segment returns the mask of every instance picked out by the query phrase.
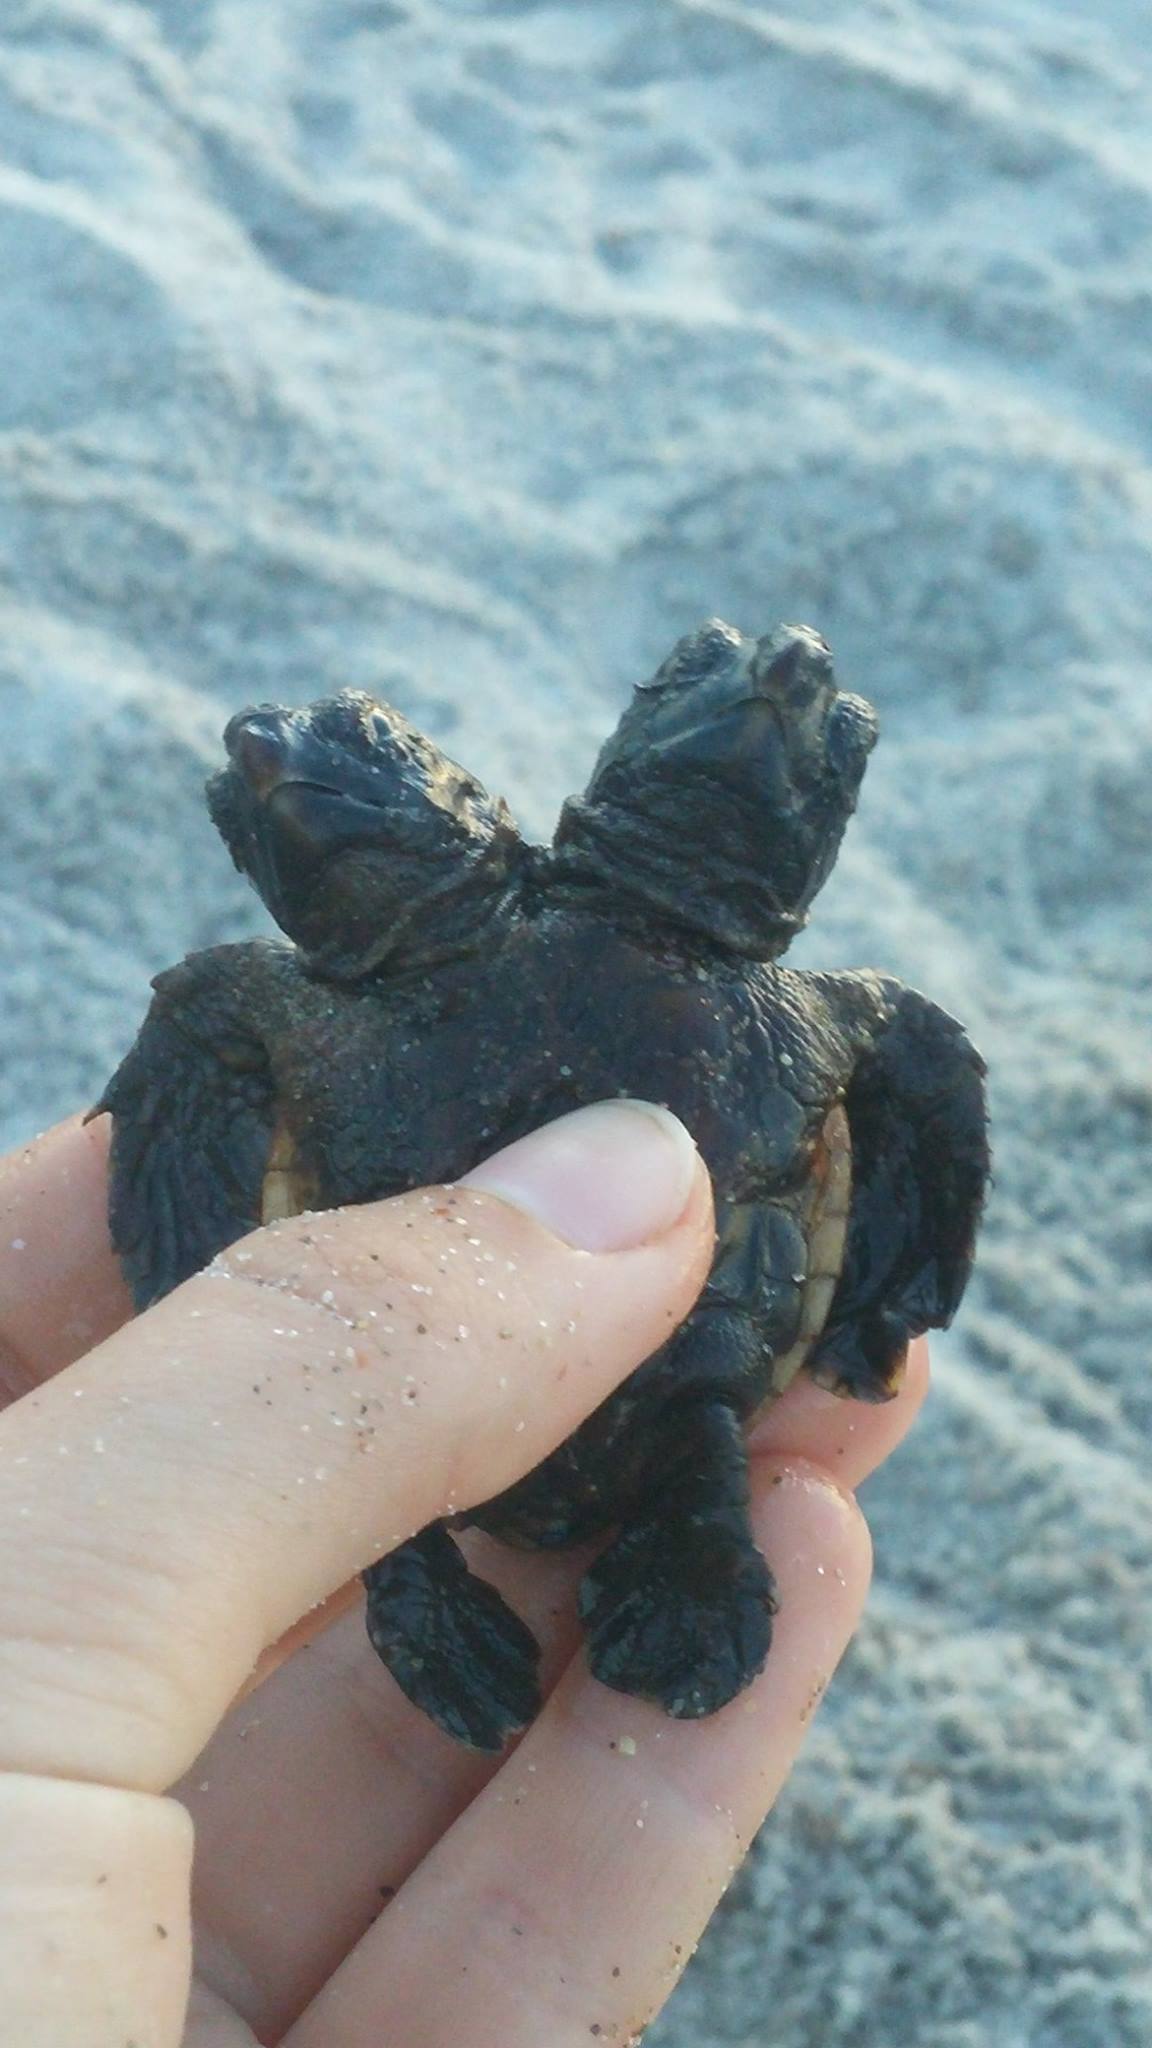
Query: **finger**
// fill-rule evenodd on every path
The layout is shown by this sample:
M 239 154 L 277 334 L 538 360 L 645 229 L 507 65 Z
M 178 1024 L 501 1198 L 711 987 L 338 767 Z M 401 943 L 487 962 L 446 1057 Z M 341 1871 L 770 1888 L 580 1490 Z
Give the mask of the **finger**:
M 776 1641 L 763 1674 L 749 1691 L 709 1722 L 679 1722 L 597 1685 L 577 1661 L 515 1754 L 446 1835 L 286 2036 L 288 2048 L 377 2048 L 381 2012 L 388 2012 L 389 2036 L 411 2048 L 435 2048 L 450 2039 L 464 2048 L 586 2048 L 591 2036 L 622 2043 L 635 2039 L 663 2002 L 791 1766 L 808 1721 L 860 1614 L 869 1572 L 868 1535 L 854 1504 L 805 1467 L 757 1473 L 757 1534 L 776 1562 L 781 1594 Z
M 926 1397 L 929 1383 L 929 1357 L 926 1339 L 918 1338 L 910 1345 L 904 1377 L 896 1396 L 882 1403 L 867 1403 L 838 1395 L 816 1384 L 802 1372 L 783 1394 L 759 1419 L 750 1434 L 751 1451 L 798 1458 L 821 1466 L 843 1491 L 855 1490 L 889 1456 L 911 1428 Z
M 587 1215 L 566 1219 L 594 1237 L 614 1205 L 627 1248 L 601 1254 L 575 1249 L 508 1202 L 474 1188 L 425 1193 L 262 1231 L 0 1418 L 0 1450 L 10 1474 L 10 1508 L 0 1543 L 0 1671 L 7 1703 L 0 1766 L 154 1790 L 171 1783 L 197 1754 L 263 1648 L 381 1552 L 430 1520 L 489 1497 L 539 1461 L 686 1313 L 706 1272 L 712 1244 L 708 1178 L 683 1128 L 665 1115 L 614 1104 L 579 1113 L 522 1144 L 504 1176 L 512 1192 L 561 1224 L 582 1188 Z
M 0 1774 L 0 2039 L 21 2048 L 128 2048 L 167 2048 L 181 2039 L 189 1973 L 187 1897 L 193 1828 L 176 1801 L 96 1786 Z
M 366 1640 L 362 1601 L 232 1712 L 177 1790 L 196 1822 L 197 1856 L 194 1898 L 198 1972 L 247 2017 L 259 2037 L 274 2039 L 295 2018 L 431 1847 L 499 1767 L 499 1758 L 462 1748 L 407 1701 Z M 465 1540 L 473 1563 L 526 1621 L 541 1644 L 541 1690 L 546 1698 L 579 1644 L 574 1593 L 590 1551 L 527 1556 L 471 1533 Z
M 88 1125 L 73 1117 L 0 1162 L 0 1407 L 72 1362 L 125 1323 L 131 1314 L 131 1303 L 109 1240 L 107 1220 L 107 1119 Z
M 196 1820 L 198 1850 L 196 1897 L 201 1972 L 242 2010 L 258 2033 L 277 2037 L 319 1988 L 439 1838 L 500 1766 L 498 1760 L 461 1749 L 413 1708 L 381 1668 L 365 1637 L 359 1602 L 356 1611 L 331 1627 L 230 1715 L 180 1791 Z M 912 1426 L 928 1381 L 926 1346 L 914 1345 L 901 1393 L 885 1405 L 855 1404 L 801 1381 L 767 1411 L 753 1434 L 759 1457 L 803 1458 L 828 1472 L 841 1487 L 859 1484 Z M 544 1696 L 580 1645 L 574 1595 L 589 1553 L 525 1555 L 473 1534 L 480 1571 L 526 1619 L 541 1643 Z

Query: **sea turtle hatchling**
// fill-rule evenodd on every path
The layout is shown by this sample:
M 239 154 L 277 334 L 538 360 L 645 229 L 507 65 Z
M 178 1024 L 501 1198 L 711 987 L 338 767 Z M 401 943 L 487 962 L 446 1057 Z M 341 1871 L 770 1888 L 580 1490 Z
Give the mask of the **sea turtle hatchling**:
M 519 1545 L 552 1548 L 607 1537 L 579 1593 L 592 1673 L 607 1685 L 691 1718 L 721 1709 L 763 1668 L 775 1613 L 773 1578 L 749 1531 L 745 1425 L 803 1367 L 827 1388 L 873 1402 L 895 1391 L 910 1335 L 951 1320 L 968 1276 L 988 1170 L 982 1062 L 957 1023 L 921 995 L 879 973 L 796 972 L 777 964 L 833 864 L 877 730 L 870 705 L 837 689 L 828 647 L 809 627 L 784 627 L 755 641 L 714 620 L 683 639 L 626 709 L 583 794 L 565 804 L 551 848 L 527 846 L 505 807 L 390 708 L 354 691 L 294 711 L 264 705 L 233 718 L 224 734 L 230 764 L 207 787 L 212 820 L 289 940 L 213 946 L 159 976 L 145 1026 L 97 1107 L 112 1114 L 111 1228 L 138 1306 L 150 1304 L 262 1221 L 456 1179 L 493 1150 L 570 1109 L 619 1094 L 668 1105 L 693 1132 L 714 1178 L 718 1237 L 710 1278 L 688 1320 L 560 1448 L 518 1484 L 460 1519 Z M 437 1522 L 365 1571 L 368 1634 L 406 1694 L 462 1743 L 495 1750 L 538 1709 L 537 1644 L 526 1626 L 466 1564 L 447 1523 Z

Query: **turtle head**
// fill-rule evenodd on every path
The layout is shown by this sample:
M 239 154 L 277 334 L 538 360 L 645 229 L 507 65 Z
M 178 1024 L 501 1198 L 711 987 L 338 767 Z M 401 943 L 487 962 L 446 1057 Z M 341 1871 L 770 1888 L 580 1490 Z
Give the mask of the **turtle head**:
M 250 877 L 273 916 L 317 973 L 340 980 L 355 980 L 384 963 L 424 964 L 455 951 L 484 918 L 484 908 L 505 895 L 523 847 L 508 809 L 407 723 L 399 713 L 361 692 L 349 691 L 299 710 L 263 705 L 234 716 L 224 733 L 230 764 L 207 783 L 208 808 L 239 869 Z
M 837 689 L 828 646 L 806 626 L 783 626 L 756 641 L 714 619 L 678 643 L 651 681 L 640 685 L 601 754 L 586 793 L 565 806 L 555 839 L 559 872 L 602 885 L 742 956 L 774 958 L 805 923 L 808 907 L 832 868 L 876 735 L 876 717 L 866 701 Z

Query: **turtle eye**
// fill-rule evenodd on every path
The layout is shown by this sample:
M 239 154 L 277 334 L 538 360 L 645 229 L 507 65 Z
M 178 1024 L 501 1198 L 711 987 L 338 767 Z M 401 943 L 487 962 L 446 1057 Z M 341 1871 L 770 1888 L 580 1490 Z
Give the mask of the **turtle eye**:
M 375 755 L 386 738 L 387 729 L 376 703 L 366 696 L 358 695 L 348 700 L 349 717 L 345 735 L 347 745 L 362 759 L 367 760 Z
M 388 727 L 379 705 L 367 693 L 349 690 L 332 699 L 324 700 L 300 714 L 302 724 L 315 739 L 363 761 L 370 760 L 387 741 Z
M 653 677 L 637 686 L 638 694 L 660 693 L 667 690 L 694 686 L 727 665 L 741 645 L 741 636 L 723 621 L 713 618 L 693 633 L 683 637 Z
M 825 755 L 828 768 L 840 781 L 855 784 L 862 778 L 867 758 L 876 741 L 877 725 L 875 714 L 862 698 L 843 693 L 837 698 L 828 720 L 825 742 Z
M 378 705 L 370 704 L 365 707 L 363 723 L 366 738 L 372 751 L 388 746 L 392 738 L 392 732 L 387 718 Z

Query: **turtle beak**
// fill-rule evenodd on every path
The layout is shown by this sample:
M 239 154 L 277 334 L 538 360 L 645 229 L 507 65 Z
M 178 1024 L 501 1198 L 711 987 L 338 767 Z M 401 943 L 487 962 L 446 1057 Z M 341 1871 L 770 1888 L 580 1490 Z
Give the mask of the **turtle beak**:
M 781 626 L 757 642 L 748 668 L 748 679 L 754 695 L 773 701 L 793 715 L 825 711 L 837 694 L 830 649 L 815 629 L 802 626 Z
M 294 779 L 291 767 L 293 740 L 283 713 L 271 707 L 264 707 L 239 714 L 230 720 L 224 732 L 224 741 L 232 764 L 256 799 L 265 802 L 284 781 Z

